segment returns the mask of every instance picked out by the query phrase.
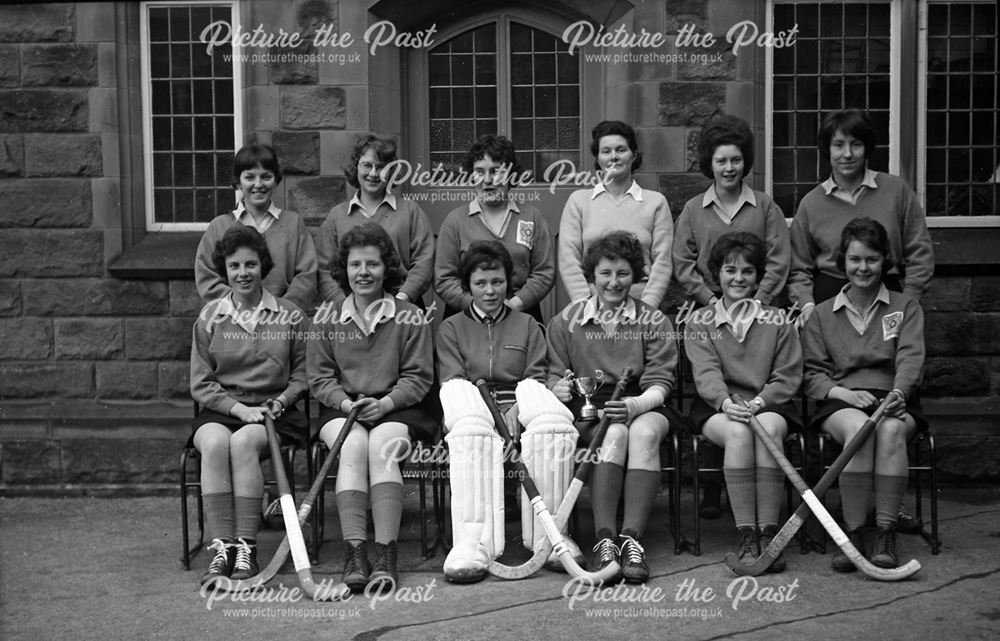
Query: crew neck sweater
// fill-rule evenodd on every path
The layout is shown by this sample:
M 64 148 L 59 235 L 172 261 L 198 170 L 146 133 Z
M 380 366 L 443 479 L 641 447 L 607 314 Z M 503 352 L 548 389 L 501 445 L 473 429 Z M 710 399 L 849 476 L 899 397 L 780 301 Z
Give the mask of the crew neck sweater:
M 717 275 L 709 272 L 708 261 L 711 250 L 721 235 L 731 232 L 749 232 L 763 240 L 766 248 L 765 273 L 759 277 L 756 298 L 767 305 L 785 286 L 790 266 L 791 252 L 788 228 L 782 210 L 769 195 L 753 190 L 756 205 L 744 203 L 730 223 L 726 223 L 713 209 L 713 205 L 703 206 L 704 194 L 700 194 L 688 200 L 675 224 L 675 232 L 672 251 L 674 275 L 687 294 L 701 305 L 706 305 L 713 296 L 720 296 L 721 289 L 717 281 Z
M 889 291 L 889 303 L 878 302 L 874 319 L 860 336 L 847 315 L 847 307 L 833 311 L 835 299 L 830 299 L 816 306 L 803 331 L 805 392 L 812 398 L 825 399 L 833 387 L 838 386 L 851 389 L 901 390 L 907 397 L 915 390 L 921 380 L 925 355 L 923 331 L 923 312 L 916 300 L 905 294 Z
M 668 288 L 672 272 L 671 249 L 674 231 L 673 219 L 666 198 L 659 192 L 641 189 L 642 200 L 638 201 L 627 193 L 618 199 L 606 191 L 592 198 L 594 189 L 581 189 L 571 194 L 564 207 L 560 223 L 558 249 L 559 275 L 572 302 L 590 297 L 590 291 L 583 269 L 583 257 L 587 247 L 611 231 L 625 231 L 635 234 L 642 246 L 646 273 L 634 275 L 634 283 L 630 295 L 653 307 L 659 307 Z

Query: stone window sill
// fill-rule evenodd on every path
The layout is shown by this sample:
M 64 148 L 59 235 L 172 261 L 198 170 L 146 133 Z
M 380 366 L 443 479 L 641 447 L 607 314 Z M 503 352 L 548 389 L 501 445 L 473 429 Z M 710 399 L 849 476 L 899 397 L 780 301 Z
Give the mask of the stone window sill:
M 198 232 L 162 233 L 149 233 L 138 243 L 126 249 L 109 267 L 109 272 L 118 278 L 141 280 L 193 279 L 195 255 L 202 233 Z

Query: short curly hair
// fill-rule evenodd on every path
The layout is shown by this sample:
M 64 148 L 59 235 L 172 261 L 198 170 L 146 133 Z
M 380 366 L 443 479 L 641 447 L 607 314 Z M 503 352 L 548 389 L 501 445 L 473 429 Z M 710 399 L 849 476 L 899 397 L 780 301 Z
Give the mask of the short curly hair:
M 883 278 L 895 264 L 887 231 L 883 225 L 879 222 L 867 217 L 859 217 L 851 220 L 842 231 L 840 243 L 835 256 L 836 265 L 841 272 L 846 272 L 846 250 L 852 241 L 858 241 L 870 249 L 883 255 Z
M 602 259 L 614 260 L 623 259 L 628 262 L 632 271 L 633 283 L 637 282 L 644 276 L 645 270 L 644 250 L 641 243 L 634 234 L 623 231 L 615 231 L 604 235 L 587 247 L 583 260 L 583 272 L 588 283 L 594 283 L 596 267 Z
M 263 236 L 253 227 L 240 224 L 236 224 L 224 233 L 221 239 L 217 241 L 212 256 L 212 264 L 214 269 L 223 279 L 227 281 L 226 259 L 231 256 L 239 249 L 244 247 L 255 251 L 258 255 L 261 265 L 261 275 L 262 279 L 267 277 L 273 267 L 273 260 Z
M 472 174 L 476 162 L 488 156 L 495 162 L 509 167 L 508 177 L 519 177 L 525 170 L 518 160 L 515 148 L 511 140 L 505 136 L 493 134 L 486 134 L 478 138 L 463 158 L 462 169 L 468 173 Z
M 499 240 L 480 240 L 471 242 L 463 254 L 459 266 L 459 274 L 462 288 L 465 292 L 470 292 L 470 281 L 472 273 L 478 269 L 484 270 L 502 268 L 506 277 L 508 290 L 511 286 L 513 270 L 513 263 L 509 252 Z
M 642 155 L 638 148 L 637 137 L 634 129 L 629 125 L 621 121 L 600 121 L 591 131 L 592 138 L 590 149 L 595 161 L 595 169 L 602 170 L 597 160 L 600 147 L 600 139 L 605 136 L 618 135 L 625 139 L 630 149 L 635 154 L 630 171 L 634 173 L 640 168 L 642 161 Z
M 390 136 L 371 133 L 357 137 L 350 159 L 350 164 L 344 166 L 343 170 L 348 183 L 355 188 L 360 188 L 358 176 L 358 164 L 362 156 L 370 149 L 374 151 L 377 159 L 381 162 L 387 164 L 397 160 L 397 140 Z
M 251 143 L 238 150 L 234 157 L 233 166 L 233 188 L 240 189 L 240 178 L 243 172 L 259 166 L 273 174 L 275 178 L 276 184 L 280 184 L 283 178 L 276 151 L 269 145 L 265 144 Z
M 722 114 L 714 117 L 707 123 L 701 131 L 698 148 L 699 168 L 703 175 L 710 179 L 714 179 L 712 160 L 716 150 L 722 145 L 734 145 L 738 147 L 742 156 L 744 165 L 744 177 L 750 173 L 754 162 L 754 138 L 753 133 L 747 121 L 735 116 Z
M 756 271 L 758 285 L 763 277 L 766 264 L 766 247 L 764 241 L 757 235 L 747 232 L 729 232 L 720 236 L 715 243 L 709 253 L 708 266 L 710 272 L 716 283 L 719 284 L 719 274 L 723 266 L 734 256 L 741 258 L 748 264 L 754 267 Z
M 859 140 L 864 144 L 866 160 L 871 158 L 877 145 L 877 133 L 873 121 L 867 113 L 856 109 L 849 109 L 830 113 L 824 118 L 819 129 L 817 146 L 821 156 L 826 162 L 830 162 L 830 146 L 833 138 L 838 130 Z
M 376 223 L 367 223 L 354 228 L 345 234 L 340 241 L 338 249 L 339 253 L 337 261 L 331 265 L 331 274 L 345 293 L 351 291 L 348 278 L 347 267 L 350 250 L 357 247 L 375 247 L 379 249 L 380 257 L 385 269 L 383 280 L 383 290 L 392 294 L 396 293 L 404 280 L 404 276 L 400 259 L 392 240 L 386 231 Z

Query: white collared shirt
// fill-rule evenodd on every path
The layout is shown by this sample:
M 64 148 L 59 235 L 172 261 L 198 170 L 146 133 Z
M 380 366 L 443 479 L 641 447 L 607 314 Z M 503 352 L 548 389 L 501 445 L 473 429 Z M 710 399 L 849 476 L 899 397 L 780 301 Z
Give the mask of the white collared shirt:
M 261 301 L 251 310 L 240 310 L 237 306 L 232 292 L 218 300 L 215 316 L 228 316 L 236 324 L 247 332 L 252 334 L 255 330 L 265 311 L 278 312 L 280 311 L 275 297 L 265 289 L 262 289 Z
M 376 301 L 363 310 L 358 310 L 356 306 L 356 300 L 353 293 L 347 297 L 342 305 L 340 318 L 343 323 L 351 319 L 366 336 L 370 335 L 378 324 L 395 317 L 396 307 L 396 298 L 386 295 Z
M 740 344 L 744 341 L 753 323 L 760 313 L 761 303 L 754 299 L 743 299 L 734 303 L 730 308 L 725 307 L 724 298 L 719 297 L 716 301 L 715 306 L 714 323 L 717 328 L 726 325 L 728 329 Z M 735 311 L 735 318 L 731 311 Z
M 359 196 L 360 192 L 356 192 L 349 201 L 348 208 L 348 215 L 350 215 L 357 207 L 366 218 L 371 218 L 375 215 L 382 204 L 386 204 L 395 211 L 398 210 L 396 196 L 387 190 L 383 198 L 377 206 L 370 213 L 362 203 Z
M 595 322 L 600 325 L 609 336 L 615 332 L 619 323 L 624 318 L 636 322 L 638 312 L 635 300 L 630 297 L 626 299 L 624 305 L 612 310 L 600 310 L 599 297 L 593 294 L 585 303 L 580 319 L 580 325 L 590 322 Z
M 469 216 L 479 215 L 482 222 L 487 228 L 492 233 L 499 238 L 503 236 L 510 221 L 512 213 L 521 214 L 516 202 L 512 199 L 508 198 L 505 213 L 500 226 L 499 232 L 488 224 L 483 214 L 482 207 L 478 199 L 474 199 L 469 202 L 468 211 Z
M 714 184 L 710 186 L 703 196 L 702 203 L 702 208 L 707 208 L 711 206 L 716 215 L 728 225 L 732 224 L 733 220 L 744 204 L 757 205 L 755 196 L 752 189 L 744 183 L 735 206 L 731 211 L 727 211 L 719 198 Z
M 255 221 L 253 216 L 247 211 L 241 199 L 236 209 L 232 211 L 235 219 L 243 224 L 254 228 L 263 235 L 280 216 L 282 210 L 271 202 L 265 215 L 259 224 Z
M 876 178 L 877 172 L 866 168 L 863 180 L 860 185 L 853 190 L 849 191 L 838 186 L 834 180 L 832 175 L 825 181 L 821 185 L 827 195 L 835 197 L 850 204 L 855 205 L 862 194 L 869 189 L 874 189 L 878 188 L 875 178 Z
M 637 202 L 643 202 L 642 189 L 640 185 L 634 180 L 624 194 L 629 195 Z M 603 181 L 602 181 L 595 185 L 591 194 L 591 201 L 604 192 L 608 192 L 607 188 Z
M 863 335 L 869 325 L 876 315 L 876 310 L 879 303 L 890 304 L 890 296 L 887 288 L 883 282 L 874 300 L 867 309 L 862 311 L 854 306 L 847 293 L 851 286 L 850 284 L 845 285 L 837 295 L 834 300 L 832 311 L 836 312 L 842 308 L 846 309 L 847 318 L 859 335 Z

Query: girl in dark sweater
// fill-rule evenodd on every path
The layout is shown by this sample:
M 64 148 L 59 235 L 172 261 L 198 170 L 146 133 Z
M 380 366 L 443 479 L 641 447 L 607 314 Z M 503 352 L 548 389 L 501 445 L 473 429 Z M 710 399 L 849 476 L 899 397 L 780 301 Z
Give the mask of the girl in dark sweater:
M 926 420 L 913 394 L 921 378 L 924 359 L 923 314 L 919 304 L 908 295 L 888 290 L 882 279 L 892 265 L 889 235 L 881 224 L 865 217 L 849 221 L 842 233 L 836 262 L 850 280 L 835 297 L 818 305 L 806 325 L 802 338 L 805 352 L 805 387 L 807 395 L 820 401 L 811 426 L 826 432 L 843 445 L 855 435 L 882 398 L 889 397 L 886 417 L 879 425 L 875 434 L 846 466 L 839 480 L 846 529 L 859 550 L 857 531 L 868 520 L 873 492 L 878 536 L 871 562 L 890 569 L 899 565 L 895 550 L 898 509 L 906 488 L 908 471 L 907 442 L 920 429 L 926 429 Z M 837 554 L 832 561 L 835 571 L 852 571 L 854 567 L 844 554 Z
M 431 387 L 433 355 L 431 332 L 422 312 L 413 304 L 392 296 L 402 281 L 398 255 L 387 232 L 376 223 L 368 223 L 347 232 L 341 239 L 334 275 L 345 292 L 351 292 L 330 319 L 318 318 L 309 344 L 307 366 L 311 393 L 321 403 L 320 437 L 329 447 L 335 440 L 352 408 L 359 407 L 358 419 L 342 446 L 336 484 L 336 500 L 346 551 L 343 581 L 353 590 L 360 591 L 369 585 L 393 588 L 397 581 L 397 541 L 402 510 L 403 487 L 399 461 L 404 457 L 411 438 L 427 440 L 433 435 L 434 423 L 417 406 Z M 375 530 L 375 566 L 369 566 L 367 551 L 367 513 L 370 504 Z
M 724 450 L 723 470 L 731 505 L 740 537 L 738 552 L 740 558 L 750 562 L 776 534 L 785 475 L 765 447 L 756 445 L 753 431 L 748 424 L 750 416 L 755 415 L 774 441 L 780 444 L 789 430 L 800 428 L 791 401 L 801 382 L 802 354 L 797 334 L 792 323 L 777 309 L 760 304 L 754 296 L 765 271 L 766 251 L 764 241 L 749 232 L 731 232 L 721 236 L 711 251 L 708 264 L 721 290 L 721 298 L 696 312 L 686 331 L 685 349 L 691 362 L 698 397 L 694 402 L 691 414 L 695 429 Z M 768 569 L 772 572 L 781 572 L 786 564 L 780 556 Z M 750 402 L 745 404 L 731 398 L 737 393 Z

